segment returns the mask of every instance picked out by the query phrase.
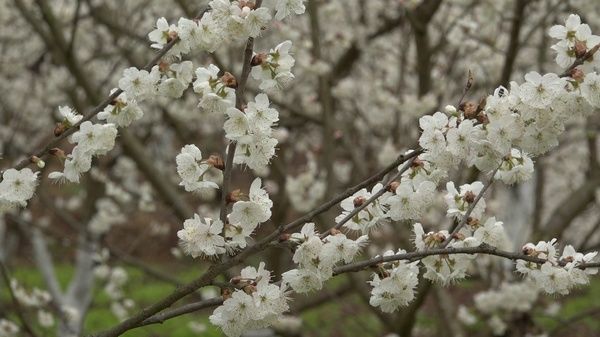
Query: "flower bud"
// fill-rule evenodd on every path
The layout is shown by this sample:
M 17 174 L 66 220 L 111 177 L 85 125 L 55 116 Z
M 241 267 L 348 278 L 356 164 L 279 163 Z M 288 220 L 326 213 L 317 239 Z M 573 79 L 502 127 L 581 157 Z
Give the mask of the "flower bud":
M 411 166 L 412 168 L 423 167 L 424 165 L 423 161 L 417 157 L 411 162 Z
M 568 256 L 562 259 L 562 261 L 566 263 L 569 263 L 574 261 L 574 257 L 572 256 Z
M 535 247 L 533 244 L 529 243 L 522 247 L 522 250 L 523 254 L 528 255 L 533 255 L 535 252 Z
M 452 238 L 458 240 L 463 241 L 465 239 L 465 235 L 461 233 L 454 233 L 453 235 L 452 233 Z
M 30 161 L 36 165 L 41 169 L 45 167 L 45 162 L 38 157 L 36 156 L 31 156 L 30 159 Z
M 256 286 L 252 285 L 247 285 L 242 288 L 244 292 L 245 292 L 250 295 L 253 293 L 257 291 L 257 290 Z
M 477 114 L 477 108 L 478 106 L 474 103 L 469 101 L 461 104 L 460 108 L 463 112 L 464 117 L 467 119 L 472 119 L 476 118 Z
M 168 71 L 170 67 L 170 64 L 167 62 L 163 60 L 160 60 L 158 64 L 159 71 L 162 73 L 164 73 Z
M 469 216 L 467 219 L 467 224 L 472 227 L 479 227 L 480 225 L 480 220 L 476 218 Z
M 476 197 L 476 195 L 471 191 L 467 191 L 464 196 L 463 199 L 468 203 L 473 203 Z
M 280 235 L 278 239 L 279 242 L 283 242 L 287 241 L 291 238 L 291 234 L 285 233 L 284 233 Z
M 169 31 L 168 35 L 167 42 L 168 43 L 177 38 L 178 36 L 177 32 L 175 31 Z
M 254 55 L 251 61 L 251 66 L 256 66 L 260 65 L 264 63 L 267 57 L 267 54 L 265 53 L 259 53 L 255 55 Z
M 393 181 L 389 183 L 388 187 L 388 191 L 395 193 L 397 189 L 400 184 L 401 183 L 397 181 Z
M 63 123 L 57 123 L 55 127 L 53 132 L 54 132 L 55 137 L 59 137 L 61 135 L 67 130 L 67 126 Z
M 234 285 L 236 285 L 240 283 L 242 279 L 241 276 L 233 276 L 235 277 L 231 278 L 229 282 Z
M 65 153 L 62 149 L 58 148 L 53 148 L 48 151 L 50 155 L 52 155 L 59 158 L 60 159 L 65 159 L 66 157 Z
M 228 203 L 233 203 L 241 200 L 241 198 L 243 195 L 240 189 L 235 189 L 237 190 L 234 190 L 227 194 L 226 201 Z
M 587 51 L 587 47 L 585 42 L 579 41 L 578 40 L 575 44 L 574 48 L 575 54 L 577 58 L 581 58 L 584 57 Z
M 446 239 L 447 238 L 445 234 L 440 232 L 437 232 L 433 234 L 433 239 L 438 242 L 444 242 Z
M 207 164 L 208 164 L 222 171 L 224 170 L 225 166 L 223 159 L 218 155 L 214 154 L 212 156 L 211 154 L 207 160 Z
M 585 73 L 580 69 L 576 67 L 577 68 L 573 68 L 569 73 L 569 76 L 579 83 L 582 83 L 585 77 Z
M 230 289 L 228 288 L 222 288 L 221 291 L 221 296 L 222 296 L 224 300 L 226 300 L 232 297 L 232 293 Z
M 238 84 L 236 79 L 231 73 L 227 72 L 225 72 L 223 76 L 219 79 L 224 83 L 224 85 L 230 88 L 237 88 Z
M 476 119 L 479 123 L 483 124 L 487 124 L 489 123 L 489 119 L 485 113 L 486 112 L 482 111 L 478 113 Z
M 446 105 L 444 109 L 445 112 L 450 115 L 455 115 L 457 111 L 457 110 L 454 106 L 450 105 Z
M 240 0 L 238 6 L 243 9 L 245 7 L 249 8 L 251 10 L 255 9 L 256 7 L 255 3 L 252 2 L 247 0 Z
M 358 207 L 365 203 L 366 202 L 366 198 L 362 196 L 357 196 L 359 197 L 355 197 L 353 201 L 354 207 Z
M 330 234 L 334 236 L 342 233 L 341 231 L 335 228 L 331 228 L 330 230 Z

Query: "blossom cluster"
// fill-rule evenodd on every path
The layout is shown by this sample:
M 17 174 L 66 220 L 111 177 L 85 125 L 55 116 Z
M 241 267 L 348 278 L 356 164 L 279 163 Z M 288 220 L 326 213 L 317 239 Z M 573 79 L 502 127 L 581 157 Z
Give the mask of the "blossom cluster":
M 363 246 L 367 243 L 368 237 L 365 235 L 361 236 L 355 240 L 350 239 L 345 235 L 338 231 L 333 231 L 332 234 L 322 239 L 316 231 L 314 223 L 308 223 L 303 226 L 300 232 L 292 234 L 289 241 L 298 245 L 295 249 L 293 260 L 299 268 L 290 270 L 282 274 L 282 283 L 289 285 L 295 292 L 302 293 L 321 289 L 324 281 L 332 277 L 334 267 L 337 263 L 342 262 L 348 263 L 352 262 Z
M 177 169 L 178 174 L 182 180 L 180 185 L 184 186 L 185 190 L 189 192 L 207 188 L 218 188 L 217 183 L 207 179 L 208 174 L 207 173 L 216 163 L 207 160 L 203 160 L 201 150 L 193 144 L 189 144 L 184 146 L 176 157 Z
M 209 318 L 212 324 L 220 327 L 227 336 L 234 337 L 240 336 L 243 332 L 249 329 L 256 329 L 270 326 L 280 318 L 289 309 L 285 285 L 280 286 L 270 283 L 270 272 L 266 270 L 264 262 L 260 262 L 258 269 L 251 267 L 247 267 L 242 270 L 239 277 L 234 278 L 232 281 L 239 289 L 235 289 L 231 294 L 225 296 L 226 298 L 222 306 L 218 307 Z
M 520 183 L 531 178 L 534 168 L 533 158 L 546 152 L 558 144 L 558 136 L 564 131 L 566 122 L 573 116 L 585 116 L 600 105 L 599 75 L 590 71 L 593 58 L 584 58 L 583 70 L 576 68 L 566 75 L 526 73 L 524 83 L 511 82 L 509 89 L 500 87 L 478 104 L 467 102 L 455 106 L 446 106 L 444 111 L 421 117 L 419 121 L 421 132 L 419 143 L 423 151 L 400 176 L 400 181 L 389 183 L 388 190 L 366 207 L 361 205 L 384 186 L 377 186 L 370 194 L 364 189 L 340 203 L 343 211 L 336 219 L 338 223 L 358 207 L 365 207 L 344 225 L 348 229 L 367 231 L 375 226 L 390 220 L 419 219 L 434 200 L 436 187 L 448 173 L 462 163 L 480 170 L 507 184 Z M 415 242 L 418 251 L 434 248 L 478 247 L 483 244 L 499 248 L 508 247 L 508 239 L 502 223 L 493 217 L 484 218 L 486 204 L 481 194 L 485 191 L 483 183 L 478 181 L 456 188 L 453 181 L 446 183 L 447 192 L 444 198 L 447 206 L 447 215 L 462 224 L 455 234 L 444 230 L 425 233 L 420 223 L 414 224 Z M 534 280 L 548 293 L 566 293 L 575 285 L 587 282 L 587 275 L 594 272 L 576 267 L 590 261 L 596 254 L 582 255 L 574 252 L 568 245 L 563 260 L 545 257 L 549 261 L 541 265 L 520 260 L 517 268 Z M 579 53 L 570 59 L 569 65 L 589 52 L 593 52 L 596 37 L 592 36 L 587 25 L 581 25 L 578 16 L 570 16 L 565 27 L 557 25 L 551 29 L 550 35 L 561 40 L 559 44 L 568 45 L 569 53 Z M 425 278 L 446 283 L 465 276 L 473 256 L 465 254 L 427 256 L 421 260 L 426 268 Z M 544 251 L 544 247 L 526 247 L 529 252 Z
M 273 136 L 273 126 L 279 119 L 279 114 L 277 110 L 269 107 L 270 104 L 267 95 L 261 93 L 256 96 L 254 102 L 249 102 L 246 108 L 243 112 L 235 107 L 228 108 L 226 113 L 228 118 L 224 125 L 226 136 L 230 140 L 235 141 L 237 145 L 234 160 L 234 164 L 244 164 L 254 170 L 260 170 L 266 168 L 275 153 L 275 147 L 278 141 Z
M 378 266 L 378 271 L 373 277 L 372 281 L 369 282 L 372 287 L 369 304 L 375 307 L 379 307 L 381 311 L 389 313 L 396 311 L 399 307 L 408 305 L 415 298 L 415 289 L 418 284 L 418 278 L 419 272 L 418 261 L 412 262 L 408 262 L 401 260 L 389 264 L 389 266 L 383 265 Z M 383 256 L 390 256 L 396 254 L 405 254 L 405 250 L 400 249 L 395 253 L 391 250 L 385 252 Z
M 89 121 L 85 121 L 80 125 L 79 130 L 72 134 L 69 140 L 71 143 L 76 144 L 71 153 L 65 159 L 63 172 L 54 171 L 49 174 L 49 178 L 74 182 L 78 182 L 81 174 L 90 170 L 93 156 L 104 155 L 114 147 L 117 134 L 117 129 L 115 125 L 110 123 L 106 124 L 95 124 Z
M 260 223 L 267 221 L 271 216 L 271 208 L 273 204 L 265 190 L 260 187 L 262 183 L 260 178 L 256 178 L 251 185 L 248 196 L 248 200 L 238 200 L 233 204 L 232 211 L 228 216 L 228 223 L 224 224 L 220 219 L 202 218 L 196 213 L 193 218 L 184 221 L 184 228 L 179 230 L 177 234 L 180 240 L 180 245 L 185 253 L 193 257 L 211 257 L 241 248 L 246 247 L 246 241 L 251 235 Z
M 558 258 L 558 253 L 555 245 L 558 240 L 554 239 L 547 242 L 541 241 L 536 244 L 530 243 L 526 244 L 522 250 L 525 255 L 541 259 L 547 261 L 542 264 L 521 260 L 517 260 L 517 271 L 525 275 L 532 280 L 542 289 L 547 293 L 552 294 L 568 294 L 571 288 L 589 283 L 589 276 L 598 272 L 598 268 L 580 268 L 580 266 L 590 263 L 597 254 L 597 252 L 592 252 L 585 254 L 576 252 L 572 245 L 568 245 L 564 247 L 562 255 Z

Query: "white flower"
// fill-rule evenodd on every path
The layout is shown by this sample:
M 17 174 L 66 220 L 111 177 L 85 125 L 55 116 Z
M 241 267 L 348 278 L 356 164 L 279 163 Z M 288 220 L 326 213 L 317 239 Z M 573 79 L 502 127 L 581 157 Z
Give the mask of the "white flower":
M 410 219 L 416 219 L 420 218 L 425 210 L 433 200 L 436 187 L 435 183 L 428 181 L 421 182 L 416 189 L 413 186 L 413 182 L 404 179 L 397 188 L 395 194 L 387 199 L 387 203 L 390 205 L 389 214 L 390 218 L 395 221 Z
M 291 238 L 300 242 L 301 242 L 305 241 L 314 236 L 318 235 L 318 234 L 315 230 L 315 224 L 313 223 L 306 223 L 302 228 L 300 232 L 301 233 L 295 233 L 291 234 Z
M 63 120 L 67 122 L 69 126 L 75 125 L 77 123 L 83 118 L 83 116 L 78 114 L 77 112 L 70 107 L 66 106 L 59 106 L 58 109 L 59 109 L 59 113 Z
M 386 213 L 388 209 L 386 205 L 391 195 L 391 192 L 386 192 L 380 197 L 371 203 L 360 211 L 343 225 L 347 228 L 356 231 L 360 231 L 365 234 L 369 232 L 371 229 L 387 222 L 388 216 Z M 376 184 L 370 193 L 365 189 L 360 190 L 351 196 L 343 200 L 340 204 L 343 210 L 343 212 L 335 218 L 336 223 L 339 223 L 358 207 L 371 198 L 372 195 L 383 189 L 383 184 Z
M 134 67 L 131 67 L 124 70 L 123 76 L 118 83 L 120 88 L 126 93 L 129 98 L 134 99 L 138 102 L 140 102 L 155 95 L 157 90 L 157 84 L 160 79 L 160 76 L 158 66 L 154 66 L 151 72 L 144 70 L 140 70 Z
M 89 153 L 93 155 L 101 155 L 105 154 L 113 148 L 115 143 L 115 139 L 117 135 L 117 130 L 114 124 L 94 124 L 89 121 L 85 121 L 80 126 L 79 130 L 72 135 L 70 139 L 71 143 L 77 143 L 77 147 L 81 149 L 81 151 Z
M 564 89 L 566 82 L 555 74 L 551 73 L 543 75 L 543 76 L 536 72 L 530 72 L 525 75 L 526 82 L 519 86 L 519 96 L 524 103 L 532 107 L 542 109 L 548 107 L 558 96 Z
M 255 98 L 255 102 L 249 102 L 246 110 L 245 110 L 248 120 L 249 128 L 255 132 L 270 133 L 271 128 L 279 119 L 279 114 L 277 110 L 269 107 L 269 100 L 267 95 L 263 94 L 258 94 Z
M 305 12 L 304 0 L 276 0 L 275 8 L 276 12 L 275 19 L 280 21 L 291 14 L 295 14 L 299 15 Z
M 326 242 L 323 246 L 320 253 L 320 257 L 329 263 L 334 264 L 342 260 L 346 263 L 352 262 L 360 250 L 368 242 L 368 236 L 364 235 L 355 240 L 348 239 L 345 234 L 330 235 L 326 238 Z
M 581 94 L 586 100 L 591 105 L 596 108 L 600 107 L 600 76 L 595 72 L 590 73 L 586 73 L 583 83 L 581 83 Z
M 247 231 L 252 232 L 258 225 L 260 223 L 267 221 L 271 216 L 271 212 L 272 202 L 269 198 L 267 192 L 261 188 L 261 178 L 256 178 L 251 185 L 249 193 L 249 201 L 238 201 L 233 205 L 231 214 L 229 214 L 229 221 L 235 225 L 239 225 Z
M 504 229 L 502 222 L 496 221 L 495 216 L 487 219 L 485 223 L 474 232 L 473 237 L 479 241 L 477 242 L 482 242 L 494 247 L 503 248 L 507 242 L 508 238 Z
M 247 115 L 241 111 L 233 107 L 228 108 L 226 113 L 228 117 L 224 124 L 224 128 L 227 138 L 233 140 L 237 140 L 241 137 L 247 134 L 249 130 L 249 123 Z
M 433 154 L 437 154 L 444 151 L 446 148 L 446 144 L 445 133 L 450 123 L 448 117 L 444 113 L 436 112 L 435 114 L 423 116 L 419 120 L 419 126 L 423 131 L 419 139 L 419 145 Z
M 27 168 L 19 170 L 13 169 L 11 168 L 4 171 L 0 185 L 0 200 L 25 206 L 28 200 L 32 198 L 38 183 L 37 178 L 38 172 L 34 173 L 31 169 Z
M 194 50 L 199 48 L 202 49 L 203 45 L 202 31 L 198 23 L 194 20 L 187 19 L 182 17 L 178 20 L 177 29 L 176 29 L 178 37 L 180 38 L 180 43 L 186 45 L 187 49 Z M 204 17 L 208 15 L 206 12 L 203 16 Z
M 250 37 L 255 37 L 259 36 L 263 28 L 268 24 L 271 19 L 271 14 L 267 8 L 258 8 L 253 10 L 248 10 L 247 14 L 243 11 L 243 15 L 245 15 L 244 26 L 245 26 L 246 34 Z
M 232 337 L 236 337 L 241 335 L 241 333 L 247 329 L 247 325 L 252 316 L 255 312 L 256 307 L 253 298 L 249 295 L 242 291 L 235 291 L 223 304 L 217 308 L 209 318 L 210 322 L 215 325 L 220 327 L 227 336 Z
M 307 170 L 294 177 L 290 175 L 286 176 L 285 188 L 287 196 L 295 210 L 301 212 L 307 212 L 313 209 L 325 194 L 326 190 L 325 177 L 323 172 L 318 172 L 317 164 L 312 155 L 309 155 L 307 166 L 309 166 Z
M 459 219 L 466 214 L 467 211 L 484 187 L 483 183 L 477 181 L 471 184 L 465 184 L 460 187 L 460 194 L 456 189 L 453 182 L 448 182 L 446 186 L 448 192 L 444 197 L 445 200 L 448 207 L 447 216 L 453 216 Z M 481 198 L 471 213 L 470 216 L 476 219 L 480 219 L 485 209 L 486 205 L 485 200 Z
M 170 27 L 167 21 L 164 17 L 160 17 L 157 21 L 155 30 L 151 31 L 148 35 L 149 40 L 155 43 L 151 45 L 154 48 L 161 49 L 170 39 Z
M 581 25 L 581 21 L 579 16 L 575 14 L 570 14 L 566 21 L 564 26 L 560 25 L 555 25 L 551 27 L 549 31 L 549 35 L 553 38 L 562 40 L 566 39 L 570 39 L 574 38 L 575 33 Z
M 513 142 L 521 137 L 523 133 L 522 119 L 520 119 L 518 114 L 514 113 L 499 113 L 490 118 L 490 122 L 486 127 L 486 137 L 493 149 L 501 156 L 509 154 Z
M 262 81 L 258 88 L 264 91 L 268 91 L 280 89 L 286 86 L 295 76 L 291 73 L 291 69 L 294 65 L 295 59 L 289 54 L 292 44 L 289 40 L 281 43 L 271 50 L 264 61 L 259 65 L 252 68 L 251 74 L 254 79 Z
M 286 289 L 285 285 L 281 287 L 269 283 L 270 272 L 264 269 L 264 264 L 262 261 L 259 266 L 258 270 L 252 267 L 247 267 L 242 270 L 240 275 L 242 284 L 253 284 L 256 288 L 249 290 L 235 290 L 231 297 L 226 299 L 222 305 L 216 309 L 209 318 L 212 323 L 220 327 L 227 336 L 236 337 L 240 335 L 244 331 L 266 327 L 271 325 L 281 318 L 283 313 L 289 309 L 288 300 L 286 296 Z
M 533 174 L 534 170 L 533 162 L 527 154 L 517 149 L 512 149 L 510 155 L 504 158 L 501 165 L 493 178 L 502 180 L 504 183 L 509 184 L 520 183 L 530 179 Z
M 66 160 L 65 160 L 63 172 L 52 172 L 47 176 L 51 179 L 60 181 L 67 180 L 71 182 L 78 183 L 81 173 L 89 171 L 91 168 L 92 155 L 90 152 L 86 152 L 84 148 L 77 146 L 73 149 L 71 154 L 68 155 Z
M 304 293 L 309 292 L 315 290 L 320 290 L 322 287 L 323 281 L 319 274 L 316 271 L 307 269 L 292 269 L 282 274 L 282 283 L 290 286 L 295 292 L 300 293 Z
M 143 117 L 143 112 L 135 100 L 128 100 L 126 93 L 122 93 L 112 102 L 106 106 L 104 110 L 97 114 L 98 120 L 106 120 L 107 123 L 111 123 L 121 127 L 127 127 L 134 121 Z M 117 89 L 111 90 L 111 94 L 117 90 Z
M 418 275 L 419 273 L 418 262 L 408 263 L 404 261 L 396 261 L 397 265 L 390 271 L 388 276 L 381 279 L 376 273 L 373 277 L 373 280 L 369 282 L 372 288 L 369 304 L 373 306 L 378 307 L 384 312 L 390 313 L 395 311 L 400 307 L 408 305 L 414 299 L 415 289 L 418 284 Z M 407 253 L 403 250 L 399 250 L 398 254 Z
M 450 128 L 447 133 L 446 137 L 448 145 L 448 149 L 452 154 L 461 158 L 467 158 L 470 152 L 477 144 L 481 135 L 481 131 L 479 127 L 475 127 L 472 119 L 465 119 L 455 128 Z
M 496 315 L 493 315 L 487 322 L 490 327 L 494 336 L 500 336 L 504 335 L 508 327 L 505 322 Z
M 180 244 L 184 252 L 195 258 L 199 256 L 212 256 L 225 253 L 225 243 L 224 239 L 221 235 L 223 228 L 223 223 L 219 220 L 213 220 L 209 218 L 201 219 L 199 215 L 195 213 L 194 218 L 185 220 L 183 229 L 178 231 L 177 235 L 180 240 Z
M 180 183 L 188 192 L 195 191 L 205 188 L 214 188 L 218 189 L 219 187 L 215 182 L 206 180 L 206 173 L 211 167 L 209 164 L 202 162 L 202 153 L 194 144 L 188 144 L 182 148 L 180 154 L 176 155 L 177 170 L 178 174 L 182 180 Z
M 428 279 L 445 285 L 449 283 L 466 277 L 466 272 L 471 262 L 471 260 L 475 258 L 475 255 L 461 254 L 453 254 L 444 256 L 440 255 L 436 256 L 429 256 L 421 260 L 421 261 L 426 268 L 426 272 L 423 276 Z

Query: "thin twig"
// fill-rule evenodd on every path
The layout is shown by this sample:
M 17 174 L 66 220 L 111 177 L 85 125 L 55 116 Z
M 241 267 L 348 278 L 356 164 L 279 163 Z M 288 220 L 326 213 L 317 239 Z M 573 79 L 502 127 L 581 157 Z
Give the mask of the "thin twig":
M 442 243 L 441 247 L 447 247 L 451 240 L 453 239 L 454 235 L 460 231 L 468 221 L 471 214 L 485 193 L 495 180 L 494 177 L 499 168 L 499 167 L 493 171 L 490 179 L 486 183 L 474 200 L 469 206 L 469 207 L 459 223 L 452 231 L 446 240 Z
M 436 255 L 469 254 L 483 254 L 503 257 L 512 260 L 522 260 L 539 264 L 545 264 L 548 260 L 513 252 L 503 251 L 491 246 L 482 243 L 479 247 L 446 248 L 442 248 L 406 253 L 384 256 L 380 256 L 367 260 L 349 264 L 343 265 L 334 269 L 334 275 L 338 275 L 342 273 L 359 271 L 378 264 L 386 262 L 390 262 L 402 260 L 416 261 L 429 256 Z M 600 267 L 600 262 L 594 262 L 580 265 L 576 267 L 583 269 L 590 268 L 596 268 Z M 559 262 L 559 265 L 564 266 L 565 262 Z
M 360 205 L 352 210 L 351 212 L 342 219 L 331 229 L 321 235 L 321 239 L 323 239 L 331 234 L 332 229 L 339 229 L 346 223 L 353 218 L 353 217 L 388 191 L 387 186 L 390 182 L 400 178 L 402 174 L 410 168 L 416 157 L 413 157 L 412 159 L 404 163 L 404 164 L 394 176 L 389 179 L 386 184 L 384 184 L 383 188 L 378 191 L 374 194 L 368 199 Z

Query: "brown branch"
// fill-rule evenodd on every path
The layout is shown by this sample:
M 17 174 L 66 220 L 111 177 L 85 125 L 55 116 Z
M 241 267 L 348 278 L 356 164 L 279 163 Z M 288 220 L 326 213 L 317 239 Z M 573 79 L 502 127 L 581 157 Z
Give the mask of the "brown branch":
M 571 72 L 577 67 L 581 65 L 585 62 L 591 59 L 593 59 L 594 55 L 600 48 L 600 43 L 589 50 L 582 56 L 576 59 L 573 64 L 566 69 L 563 73 L 558 76 L 561 77 L 567 77 L 571 76 Z
M 223 299 L 220 297 L 204 300 L 180 306 L 180 307 L 165 311 L 158 314 L 154 315 L 143 321 L 141 323 L 138 327 L 145 326 L 153 324 L 161 324 L 170 319 L 176 317 L 201 310 L 207 308 L 220 305 L 223 303 Z
M 211 284 L 212 280 L 224 271 L 240 263 L 254 254 L 261 251 L 279 237 L 281 233 L 287 230 L 291 230 L 309 221 L 313 218 L 337 204 L 347 197 L 355 193 L 361 189 L 371 185 L 380 180 L 388 173 L 396 168 L 404 162 L 420 154 L 420 151 L 414 151 L 407 155 L 402 155 L 393 163 L 376 174 L 368 178 L 360 184 L 354 186 L 339 194 L 333 199 L 314 210 L 284 226 L 279 227 L 269 235 L 256 244 L 247 248 L 230 259 L 217 264 L 213 264 L 201 277 L 175 289 L 172 293 L 151 305 L 143 309 L 131 317 L 107 330 L 95 334 L 89 335 L 96 337 L 115 337 L 120 335 L 129 330 L 136 328 L 142 322 L 157 313 L 169 307 L 182 298 L 194 292 L 201 287 Z
M 223 182 L 221 194 L 221 201 L 220 218 L 224 225 L 227 223 L 227 198 L 230 190 L 231 176 L 233 168 L 233 161 L 236 149 L 236 141 L 230 141 L 226 149 L 226 156 L 225 167 L 223 175 Z M 236 89 L 236 108 L 242 111 L 245 103 L 244 97 L 247 81 L 252 68 L 251 63 L 253 55 L 254 38 L 250 37 L 247 41 L 243 57 L 243 63 L 242 72 L 238 82 L 238 86 Z M 258 0 L 256 3 L 256 8 L 261 7 L 262 0 Z
M 520 49 L 520 42 L 519 38 L 522 26 L 523 26 L 525 9 L 530 0 L 517 0 L 514 4 L 511 27 L 510 37 L 508 49 L 505 58 L 500 80 L 500 85 L 507 86 L 511 76 L 518 53 Z
M 513 252 L 503 251 L 489 245 L 483 244 L 477 247 L 447 248 L 442 248 L 406 253 L 384 256 L 380 256 L 363 261 L 344 265 L 334 268 L 333 275 L 338 275 L 343 273 L 360 271 L 382 263 L 403 260 L 413 261 L 420 260 L 426 257 L 436 255 L 471 254 L 482 254 L 503 257 L 512 260 L 522 260 L 538 264 L 545 264 L 548 260 Z M 596 268 L 600 267 L 600 262 L 593 262 L 577 266 L 582 269 L 591 268 Z M 559 262 L 560 265 L 564 266 L 565 262 Z

